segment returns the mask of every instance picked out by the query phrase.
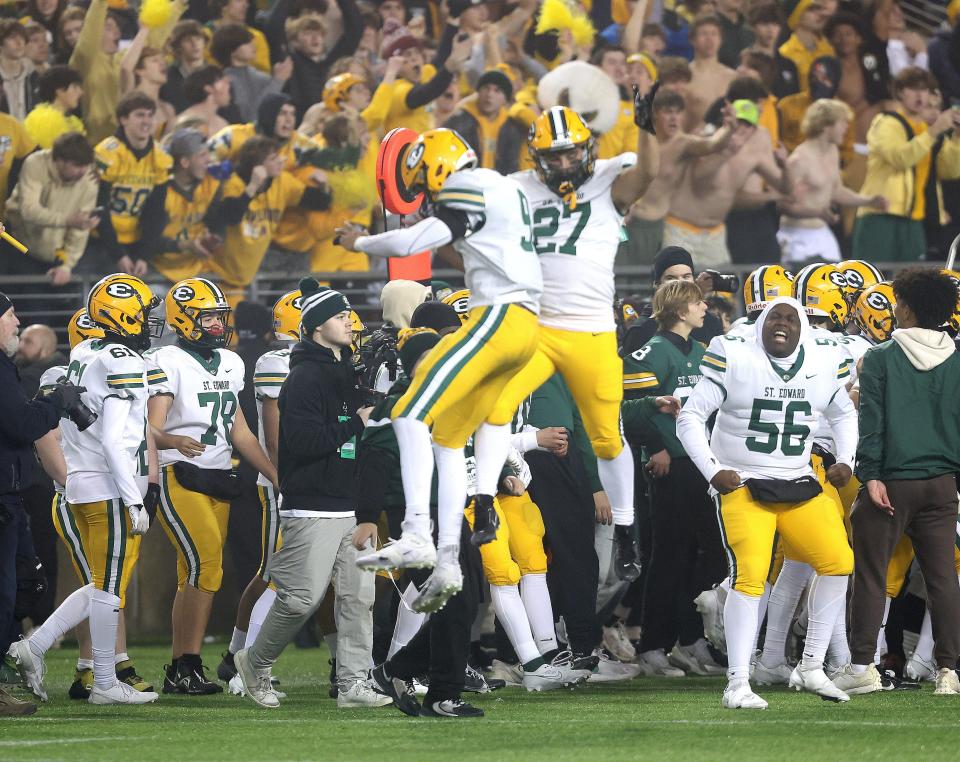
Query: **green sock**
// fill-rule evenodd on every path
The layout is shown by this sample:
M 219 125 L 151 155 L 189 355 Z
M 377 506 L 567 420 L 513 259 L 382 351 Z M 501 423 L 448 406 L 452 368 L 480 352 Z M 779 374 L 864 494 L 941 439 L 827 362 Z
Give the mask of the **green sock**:
M 540 668 L 545 663 L 543 657 L 538 657 L 523 664 L 523 670 L 526 672 L 533 672 Z

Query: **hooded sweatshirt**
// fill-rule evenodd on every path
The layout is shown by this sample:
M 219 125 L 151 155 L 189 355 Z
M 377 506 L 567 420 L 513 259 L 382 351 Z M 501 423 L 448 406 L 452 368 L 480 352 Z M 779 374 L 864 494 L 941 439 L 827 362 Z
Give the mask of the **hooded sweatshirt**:
M 892 339 L 868 350 L 863 357 L 860 381 L 859 437 L 856 473 L 861 482 L 872 480 L 908 480 L 927 479 L 960 471 L 960 358 L 951 339 L 943 332 L 919 328 L 894 330 Z
M 403 280 L 395 280 L 387 283 L 383 288 L 381 294 L 383 321 L 388 322 L 397 328 L 409 328 L 412 315 L 415 309 L 426 300 L 430 293 L 430 288 L 415 281 Z

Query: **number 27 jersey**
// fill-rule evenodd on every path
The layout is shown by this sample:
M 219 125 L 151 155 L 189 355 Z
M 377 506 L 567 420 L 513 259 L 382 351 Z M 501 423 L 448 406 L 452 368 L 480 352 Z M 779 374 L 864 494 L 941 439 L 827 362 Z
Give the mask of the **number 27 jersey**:
M 188 462 L 201 468 L 225 470 L 231 468 L 233 421 L 239 409 L 239 394 L 244 385 L 244 365 L 240 357 L 230 350 L 216 349 L 209 362 L 199 355 L 177 346 L 164 346 L 146 353 L 148 389 L 150 396 L 171 395 L 173 399 L 164 428 L 167 433 L 177 436 L 187 436 L 206 446 L 201 455 L 190 459 L 175 449 L 159 450 L 160 465 L 165 466 L 178 461 Z

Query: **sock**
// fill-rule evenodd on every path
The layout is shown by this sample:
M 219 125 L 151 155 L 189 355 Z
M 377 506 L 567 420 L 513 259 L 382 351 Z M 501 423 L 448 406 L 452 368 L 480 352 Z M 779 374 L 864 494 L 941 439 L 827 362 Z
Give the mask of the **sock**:
M 388 661 L 413 638 L 427 619 L 427 615 L 412 610 L 410 606 L 420 593 L 411 581 L 401 596 L 402 600 L 397 610 L 397 617 L 388 653 Z
M 401 473 L 406 505 L 403 529 L 425 537 L 430 537 L 430 496 L 433 473 L 433 452 L 431 446 L 429 428 L 424 422 L 408 417 L 402 417 L 393 420 L 393 428 L 400 448 Z
M 324 641 L 328 648 L 332 660 L 336 660 L 338 650 L 337 646 L 338 640 L 338 632 L 334 632 L 323 635 Z
M 764 582 L 764 590 L 761 596 L 758 610 L 757 627 L 752 650 L 756 654 L 761 629 L 767 615 L 769 599 L 772 591 L 772 587 L 768 582 Z
M 881 626 L 878 631 L 877 644 L 877 648 L 875 654 L 874 663 L 880 663 L 881 658 L 887 650 L 887 645 L 885 631 L 891 605 L 892 599 L 888 597 L 885 600 L 884 611 Z
M 824 657 L 840 612 L 845 609 L 848 580 L 847 576 L 828 576 L 816 575 L 811 583 L 808 595 L 808 627 L 803 652 L 802 666 L 808 670 L 822 668 Z
M 250 648 L 254 643 L 266 617 L 276 597 L 276 591 L 269 586 L 262 594 L 253 607 L 244 644 L 244 648 Z
M 235 654 L 245 646 L 247 633 L 234 626 L 228 650 L 231 655 Z
M 540 653 L 545 654 L 558 648 L 552 605 L 547 585 L 546 573 L 522 575 L 520 586 L 521 596 L 534 640 Z
M 107 689 L 116 683 L 115 665 L 114 661 L 120 597 L 95 588 L 91 594 L 89 619 L 93 656 L 94 683 L 98 688 Z
M 783 565 L 777 580 L 770 593 L 767 611 L 767 623 L 765 640 L 761 662 L 768 667 L 772 667 L 785 662 L 785 645 L 791 622 L 804 589 L 813 574 L 813 569 L 806 563 L 784 559 Z
M 76 670 L 80 671 L 93 668 L 93 659 L 77 659 Z
M 869 665 L 852 664 L 851 666 L 854 674 L 862 674 L 866 672 L 869 666 Z
M 748 595 L 733 588 L 727 596 L 724 608 L 724 625 L 728 657 L 728 680 L 749 680 L 751 649 L 756 630 L 760 598 Z
M 932 663 L 935 642 L 932 633 L 932 623 L 930 610 L 926 608 L 919 636 L 913 655 L 926 661 Z
M 438 476 L 438 537 L 437 546 L 455 545 L 458 549 L 457 558 L 459 557 L 459 549 L 467 491 L 467 482 L 466 461 L 463 449 L 449 448 L 434 444 L 433 449 L 436 460 Z
M 496 495 L 498 486 L 499 477 L 510 450 L 511 431 L 509 424 L 499 425 L 492 425 L 484 422 L 477 430 L 474 443 L 475 447 L 477 478 L 477 493 L 487 495 Z
M 909 659 L 909 655 L 915 652 L 919 636 L 918 633 L 911 631 L 913 630 L 904 629 L 902 633 L 902 644 L 903 652 Z
M 525 664 L 539 658 L 541 654 L 533 640 L 529 623 L 517 585 L 498 585 L 490 584 L 491 599 L 496 613 L 520 661 Z
M 129 655 L 125 652 L 115 653 L 114 662 L 116 666 L 121 663 L 129 660 Z
M 29 647 L 36 656 L 42 657 L 59 638 L 89 617 L 91 595 L 95 588 L 91 583 L 71 593 L 40 627 L 35 630 L 28 640 Z
M 848 636 L 846 624 L 846 606 L 839 608 L 837 617 L 827 650 L 827 661 L 832 665 L 839 667 L 850 663 L 852 657 L 849 649 Z
M 634 462 L 630 446 L 624 442 L 622 451 L 615 457 L 611 459 L 597 459 L 598 472 L 601 482 L 610 502 L 615 524 L 629 526 L 633 524 L 635 519 L 634 498 Z

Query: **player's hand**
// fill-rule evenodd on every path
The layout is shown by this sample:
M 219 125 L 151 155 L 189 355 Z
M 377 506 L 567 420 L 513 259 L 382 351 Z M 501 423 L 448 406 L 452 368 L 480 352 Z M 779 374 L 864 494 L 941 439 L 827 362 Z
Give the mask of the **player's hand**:
M 517 477 L 512 475 L 508 475 L 501 481 L 500 488 L 501 493 L 512 496 L 521 496 L 524 492 L 524 487 L 522 481 Z
M 854 405 L 855 408 L 859 410 L 860 404 L 860 390 L 857 386 L 849 390 L 849 396 Z
M 355 247 L 356 240 L 361 236 L 367 235 L 367 231 L 362 227 L 354 223 L 349 222 L 335 229 L 335 234 L 334 243 L 350 251 L 358 251 Z
M 710 484 L 721 494 L 727 494 L 734 491 L 740 487 L 742 483 L 741 477 L 736 471 L 730 470 L 721 470 L 710 480 Z
M 144 497 L 144 507 L 149 517 L 150 521 L 154 520 L 160 501 L 160 485 L 151 481 L 148 485 L 146 494 Z
M 352 536 L 352 543 L 355 549 L 359 551 L 376 548 L 378 537 L 377 525 L 374 523 L 365 522 L 357 524 Z
M 146 510 L 142 504 L 127 505 L 127 509 L 131 522 L 131 534 L 136 535 L 145 535 L 149 529 L 150 523 L 150 518 Z
M 609 525 L 613 523 L 612 507 L 606 492 L 601 490 L 597 492 L 593 493 L 594 504 L 595 508 L 595 520 L 597 524 L 605 525 Z
M 634 114 L 634 122 L 639 128 L 653 135 L 656 135 L 653 117 L 653 100 L 659 88 L 659 81 L 655 81 L 646 95 L 641 95 L 637 86 L 633 84 Z
M 362 420 L 365 426 L 368 423 L 370 415 L 373 409 L 372 405 L 357 409 L 357 414 Z
M 671 459 L 669 454 L 665 448 L 659 452 L 651 455 L 646 467 L 647 471 L 655 478 L 661 478 L 669 474 Z
M 826 479 L 835 487 L 840 489 L 846 486 L 852 477 L 852 470 L 849 465 L 837 463 L 826 470 Z
M 538 431 L 536 435 L 537 443 L 539 447 L 549 450 L 559 457 L 565 457 L 568 447 L 568 433 L 566 429 L 562 427 L 548 427 Z
M 655 398 L 655 403 L 659 413 L 666 414 L 677 417 L 681 409 L 681 403 L 678 398 L 671 396 L 660 396 Z
M 202 454 L 205 450 L 205 445 L 187 436 L 172 436 L 173 449 L 175 449 L 183 455 L 190 458 L 196 457 Z
M 51 284 L 51 285 L 59 287 L 65 285 L 70 282 L 71 276 L 71 271 L 68 267 L 62 266 L 58 266 L 48 270 L 46 274 Z
M 894 513 L 894 508 L 889 498 L 885 484 L 879 480 L 867 480 L 866 485 L 869 497 L 877 507 L 892 517 Z

